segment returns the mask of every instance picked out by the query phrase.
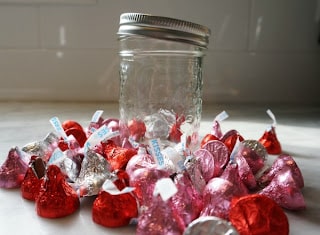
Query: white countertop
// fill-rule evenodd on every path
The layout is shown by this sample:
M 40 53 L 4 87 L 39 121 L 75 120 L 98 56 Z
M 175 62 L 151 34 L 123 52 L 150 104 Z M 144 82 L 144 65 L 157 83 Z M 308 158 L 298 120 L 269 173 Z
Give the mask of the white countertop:
M 204 107 L 200 133 L 201 136 L 209 132 L 214 117 L 224 109 L 228 112 L 229 118 L 220 124 L 223 132 L 233 129 L 238 130 L 245 139 L 256 139 L 260 138 L 268 125 L 273 123 L 266 113 L 267 108 L 271 109 L 276 116 L 278 124 L 276 128 L 277 136 L 282 146 L 283 151 L 293 156 L 302 172 L 305 182 L 303 193 L 306 201 L 307 209 L 299 212 L 286 211 L 289 221 L 291 235 L 311 235 L 318 234 L 320 230 L 320 113 L 320 107 L 304 107 L 272 106 L 267 107 L 242 105 L 216 105 Z M 97 109 L 104 109 L 103 117 L 118 117 L 118 104 L 88 103 L 10 103 L 2 102 L 0 106 L 0 165 L 6 158 L 10 147 L 15 146 L 21 147 L 30 142 L 43 139 L 52 129 L 49 119 L 54 116 L 58 116 L 61 121 L 72 119 L 86 126 Z M 39 235 L 50 234 L 66 234 L 70 235 L 89 234 L 135 234 L 135 226 L 128 226 L 117 229 L 109 229 L 96 224 L 91 220 L 91 209 L 93 198 L 82 198 L 80 210 L 68 217 L 57 219 L 45 219 L 37 216 L 34 203 L 23 199 L 19 189 L 0 189 L 0 234 L 35 234 Z M 276 156 L 270 156 L 271 161 Z

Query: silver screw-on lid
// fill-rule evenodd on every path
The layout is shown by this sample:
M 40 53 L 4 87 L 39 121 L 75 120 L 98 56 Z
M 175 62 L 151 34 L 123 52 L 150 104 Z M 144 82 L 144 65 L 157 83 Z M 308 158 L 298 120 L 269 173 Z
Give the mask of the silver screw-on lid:
M 136 13 L 123 13 L 120 17 L 120 26 L 118 32 L 120 38 L 132 35 L 139 35 L 161 39 L 171 40 L 184 42 L 196 45 L 202 47 L 206 48 L 209 42 L 210 29 L 204 26 L 190 22 L 182 20 L 167 17 L 148 15 L 150 14 Z

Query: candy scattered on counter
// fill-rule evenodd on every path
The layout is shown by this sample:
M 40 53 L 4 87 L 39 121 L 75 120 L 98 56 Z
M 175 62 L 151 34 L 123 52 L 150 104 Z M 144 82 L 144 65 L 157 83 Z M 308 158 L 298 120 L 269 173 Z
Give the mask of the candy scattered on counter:
M 77 121 L 67 120 L 62 123 L 56 116 L 49 120 L 55 131 L 50 133 L 42 140 L 32 142 L 20 148 L 16 147 L 10 149 L 7 158 L 0 169 L 0 188 L 21 188 L 22 197 L 35 202 L 37 214 L 42 217 L 55 218 L 67 216 L 79 209 L 81 197 L 95 197 L 92 209 L 92 218 L 94 222 L 106 227 L 116 227 L 125 226 L 136 221 L 137 225 L 137 234 L 209 234 L 255 234 L 260 230 L 267 234 L 289 234 L 288 220 L 282 208 L 290 210 L 301 210 L 306 208 L 301 190 L 304 186 L 303 176 L 292 156 L 281 153 L 281 146 L 276 136 L 275 128 L 276 122 L 274 114 L 270 110 L 266 111 L 273 121 L 272 125 L 259 140 L 244 139 L 237 130 L 230 130 L 223 134 L 220 125 L 229 115 L 224 111 L 217 115 L 213 121 L 212 130 L 201 140 L 200 147 L 192 151 L 188 147 L 188 139 L 180 129 L 180 120 L 176 120 L 170 131 L 166 130 L 177 143 L 173 145 L 166 145 L 159 139 L 151 139 L 161 122 L 159 116 L 150 116 L 147 125 L 136 120 L 128 122 L 128 130 L 133 139 L 120 139 L 119 120 L 112 118 L 102 119 L 103 110 L 98 110 L 93 116 L 87 128 L 83 128 Z M 268 154 L 280 154 L 273 163 L 271 167 L 267 165 Z M 151 138 L 147 143 L 138 143 L 144 135 Z

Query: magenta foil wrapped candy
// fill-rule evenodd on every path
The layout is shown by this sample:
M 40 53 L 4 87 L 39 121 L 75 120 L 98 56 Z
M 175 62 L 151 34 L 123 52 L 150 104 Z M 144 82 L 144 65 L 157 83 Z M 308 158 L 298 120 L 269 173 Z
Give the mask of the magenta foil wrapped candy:
M 213 178 L 215 162 L 214 163 L 214 159 L 212 155 L 208 150 L 204 149 L 197 149 L 193 154 L 195 157 L 196 161 L 196 165 L 201 173 L 202 177 L 204 178 L 205 182 L 207 182 L 212 178 Z
M 0 187 L 3 188 L 16 188 L 20 187 L 26 173 L 28 169 L 28 163 L 25 161 L 29 161 L 29 156 L 28 158 L 27 154 L 22 151 L 17 147 L 12 147 L 9 151 L 7 158 L 0 168 Z

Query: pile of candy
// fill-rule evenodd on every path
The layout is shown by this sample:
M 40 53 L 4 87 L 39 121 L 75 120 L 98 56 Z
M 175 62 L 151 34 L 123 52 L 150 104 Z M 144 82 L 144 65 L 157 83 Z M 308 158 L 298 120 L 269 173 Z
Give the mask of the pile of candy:
M 95 196 L 92 208 L 92 220 L 98 224 L 108 227 L 126 226 L 134 220 L 137 225 L 136 234 L 254 234 L 289 234 L 288 220 L 282 208 L 293 210 L 305 209 L 305 201 L 300 189 L 304 186 L 303 177 L 295 161 L 291 156 L 283 154 L 275 130 L 276 121 L 272 111 L 266 111 L 273 120 L 273 124 L 265 132 L 259 140 L 244 139 L 237 130 L 231 130 L 223 134 L 219 124 L 228 116 L 224 111 L 214 119 L 212 129 L 202 140 L 199 148 L 194 151 L 189 150 L 187 141 L 182 141 L 173 146 L 163 146 L 160 139 L 151 139 L 146 145 L 119 138 L 119 119 L 102 119 L 102 111 L 97 111 L 86 129 L 75 121 L 68 120 L 62 123 L 55 117 L 50 120 L 55 130 L 47 135 L 45 139 L 27 144 L 21 148 L 17 147 L 10 149 L 8 156 L 0 170 L 0 188 L 21 188 L 22 198 L 35 201 L 37 214 L 46 218 L 55 218 L 67 216 L 79 209 L 81 197 Z M 267 163 L 268 154 L 279 155 L 270 167 Z M 144 127 L 138 126 L 134 129 L 138 132 Z

